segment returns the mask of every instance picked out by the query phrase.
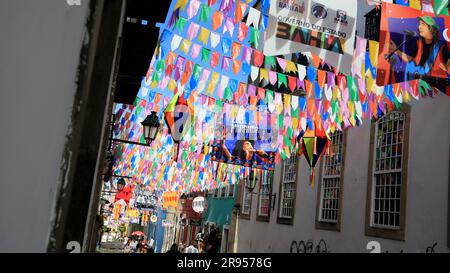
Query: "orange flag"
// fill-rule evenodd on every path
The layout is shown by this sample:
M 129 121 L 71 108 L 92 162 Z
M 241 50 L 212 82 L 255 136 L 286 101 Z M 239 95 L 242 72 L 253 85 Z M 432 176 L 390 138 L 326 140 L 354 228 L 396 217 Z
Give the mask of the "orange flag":
M 223 22 L 224 16 L 220 11 L 216 11 L 213 16 L 212 21 L 212 28 L 214 31 L 221 27 Z
M 242 63 L 241 62 L 237 60 L 233 60 L 233 64 L 232 67 L 234 74 L 236 74 L 240 71 Z
M 242 20 L 245 12 L 247 8 L 248 5 L 245 3 L 238 1 L 235 12 L 235 22 L 238 22 Z

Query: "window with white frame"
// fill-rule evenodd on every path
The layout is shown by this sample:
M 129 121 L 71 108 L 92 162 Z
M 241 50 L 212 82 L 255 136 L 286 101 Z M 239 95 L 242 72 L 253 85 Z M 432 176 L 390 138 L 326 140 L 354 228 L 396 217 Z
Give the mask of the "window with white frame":
M 234 197 L 235 191 L 235 186 L 234 184 L 230 184 L 229 186 L 228 197 Z
M 273 171 L 262 171 L 261 169 L 260 176 L 260 182 L 261 180 L 259 191 L 259 201 L 258 216 L 269 216 L 270 206 L 270 197 L 273 180 Z
M 251 199 L 252 195 L 249 191 L 247 187 L 250 183 L 250 179 L 251 178 L 248 177 L 244 178 L 244 183 L 242 191 L 242 204 L 241 213 L 244 215 L 250 215 L 251 205 Z
M 215 190 L 214 189 L 210 189 L 209 191 L 208 189 L 208 196 L 213 197 L 214 195 Z
M 373 171 L 371 218 L 371 226 L 387 229 L 400 229 L 400 210 L 402 183 L 403 139 L 404 137 L 405 114 L 401 112 L 392 112 L 379 119 L 375 125 L 374 158 Z
M 319 219 L 320 222 L 334 223 L 338 222 L 340 190 L 341 177 L 341 173 L 343 162 L 343 133 L 340 131 L 336 131 L 331 137 L 331 154 L 324 156 L 324 161 L 321 185 Z
M 220 197 L 226 197 L 227 193 L 227 188 L 229 187 L 225 186 L 222 186 L 221 191 Z
M 284 218 L 293 219 L 293 211 L 295 196 L 295 184 L 297 172 L 297 164 L 298 156 L 293 156 L 283 162 L 283 176 L 281 188 L 281 205 L 279 213 L 279 218 Z

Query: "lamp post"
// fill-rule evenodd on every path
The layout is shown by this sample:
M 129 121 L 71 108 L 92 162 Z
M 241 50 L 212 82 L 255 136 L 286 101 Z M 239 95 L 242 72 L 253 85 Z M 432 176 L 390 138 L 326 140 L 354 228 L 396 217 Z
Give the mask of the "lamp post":
M 253 195 L 253 191 L 256 186 L 258 179 L 255 175 L 255 173 L 252 169 L 248 177 L 248 179 L 246 185 L 247 189 L 251 195 L 252 193 Z
M 160 127 L 160 123 L 156 112 L 152 111 L 151 115 L 148 115 L 145 120 L 141 123 L 143 127 L 144 131 L 144 138 L 146 141 L 147 145 L 148 145 L 153 141 L 155 140 L 158 130 Z
M 253 193 L 254 190 L 256 186 L 258 179 L 253 169 L 252 169 L 248 177 L 248 181 L 246 178 L 246 185 L 245 185 L 250 194 L 254 194 L 258 195 L 258 193 Z M 276 197 L 276 193 L 274 194 L 269 194 L 270 201 L 270 206 L 272 209 L 273 210 L 275 209 Z M 270 191 L 271 193 L 271 188 Z
M 146 143 L 135 142 L 131 141 L 113 138 L 111 136 L 110 140 L 115 142 L 119 142 L 128 144 L 144 146 L 150 146 L 151 142 L 155 140 L 157 134 L 160 127 L 160 124 L 159 119 L 157 115 L 157 112 L 153 111 L 152 112 L 152 113 L 146 117 L 144 121 L 140 123 L 143 127 L 144 134 L 144 138 L 146 141 Z

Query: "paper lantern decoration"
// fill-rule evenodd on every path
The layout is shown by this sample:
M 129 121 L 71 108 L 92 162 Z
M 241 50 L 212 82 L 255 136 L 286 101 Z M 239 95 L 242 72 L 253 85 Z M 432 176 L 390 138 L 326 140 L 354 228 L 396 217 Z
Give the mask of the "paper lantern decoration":
M 326 134 L 319 122 L 314 122 L 315 126 L 312 129 L 308 127 L 301 137 L 300 140 L 300 147 L 299 154 L 303 154 L 307 162 L 310 167 L 310 185 L 313 185 L 314 183 L 315 166 L 325 151 L 329 143 L 329 139 Z
M 167 107 L 164 113 L 166 123 L 175 145 L 175 155 L 174 160 L 177 161 L 178 156 L 179 144 L 190 128 L 192 121 L 194 110 L 192 106 L 189 102 L 184 99 L 184 95 L 182 93 L 181 95 L 177 93 Z

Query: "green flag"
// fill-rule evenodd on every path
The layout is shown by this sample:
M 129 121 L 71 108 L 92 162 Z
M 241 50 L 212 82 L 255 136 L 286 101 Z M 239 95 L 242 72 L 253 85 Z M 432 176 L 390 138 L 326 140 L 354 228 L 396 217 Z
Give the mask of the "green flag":
M 142 100 L 138 97 L 136 97 L 136 98 L 133 105 L 136 107 L 138 106 L 141 101 Z M 137 115 L 139 115 L 138 113 Z
M 350 101 L 357 101 L 359 100 L 358 93 L 358 88 L 354 77 L 350 76 L 348 76 L 347 79 L 347 83 L 349 91 L 350 99 Z
M 180 33 L 182 33 L 187 23 L 187 19 L 182 17 L 178 17 L 180 18 L 176 21 L 175 26 L 175 28 L 179 30 Z
M 224 91 L 223 98 L 224 99 L 228 101 L 231 101 L 233 97 L 233 95 L 230 87 L 226 87 Z
M 266 93 L 266 102 L 269 107 L 269 104 L 272 105 L 274 101 L 274 94 L 272 90 L 268 90 L 267 88 Z
M 434 0 L 434 11 L 436 16 L 443 15 L 449 16 L 448 10 L 449 0 Z
M 276 65 L 276 61 L 274 56 L 265 56 L 265 58 L 264 62 L 266 66 L 268 65 L 272 68 Z
M 278 117 L 278 122 L 279 128 L 284 128 L 284 115 L 282 114 L 281 113 Z
M 259 41 L 260 35 L 260 31 L 259 31 L 252 27 L 250 27 L 251 31 L 250 36 L 250 41 L 249 39 L 250 44 L 254 44 L 254 47 L 257 48 L 258 48 Z
M 216 100 L 215 109 L 214 107 L 214 112 L 219 113 L 221 113 L 223 108 L 223 102 L 219 100 Z
M 287 86 L 287 76 L 283 74 L 279 73 L 277 73 L 278 75 L 278 88 L 279 88 L 284 84 L 286 88 Z
M 202 52 L 201 59 L 203 62 L 206 62 L 210 60 L 211 51 L 210 50 L 206 48 L 202 48 Z
M 207 6 L 207 5 L 203 3 L 201 7 L 200 14 L 198 19 L 199 21 L 208 22 L 210 13 L 211 12 L 211 8 Z

